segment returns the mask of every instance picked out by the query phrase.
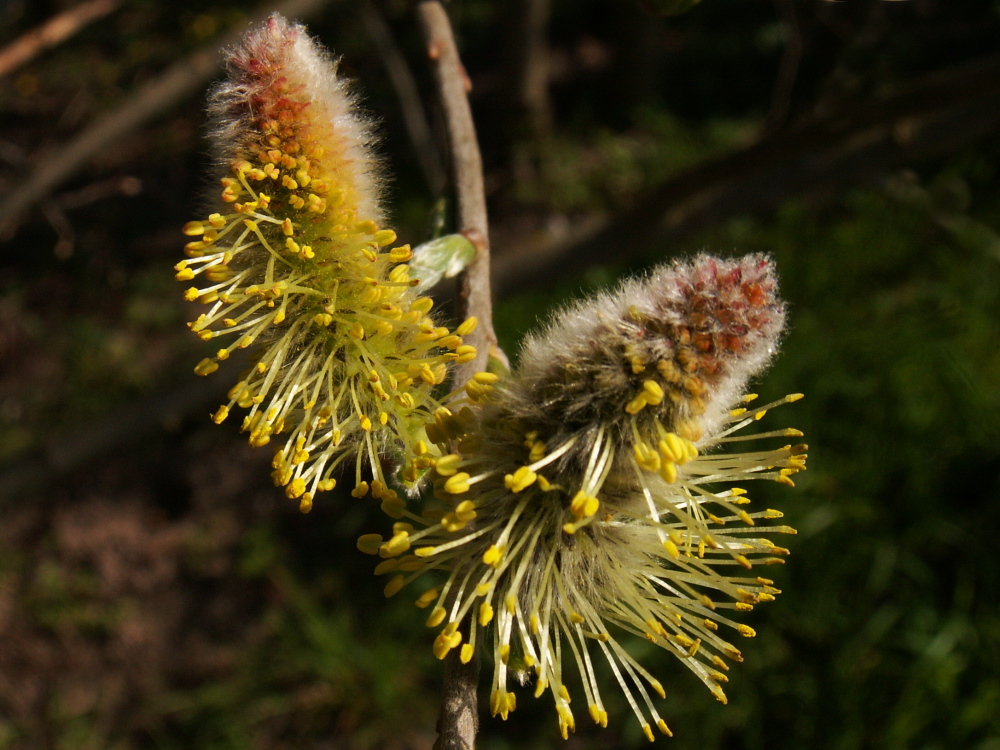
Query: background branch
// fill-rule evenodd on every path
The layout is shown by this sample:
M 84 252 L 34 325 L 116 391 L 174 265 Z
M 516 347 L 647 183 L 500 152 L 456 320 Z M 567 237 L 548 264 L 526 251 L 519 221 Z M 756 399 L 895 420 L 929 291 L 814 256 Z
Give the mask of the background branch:
M 143 86 L 119 106 L 102 116 L 62 147 L 40 161 L 18 190 L 9 195 L 0 205 L 0 234 L 9 234 L 21 214 L 47 195 L 59 184 L 74 174 L 90 159 L 96 156 L 148 121 L 168 110 L 184 98 L 197 92 L 212 78 L 220 64 L 220 49 L 236 43 L 244 33 L 245 25 L 208 43 L 183 60 L 174 64 L 158 77 Z M 250 23 L 257 23 L 276 11 L 288 17 L 303 19 L 314 14 L 331 0 L 286 0 L 281 3 L 266 3 Z
M 67 39 L 89 23 L 115 10 L 120 4 L 120 0 L 89 0 L 55 16 L 37 28 L 26 33 L 0 51 L 0 78 L 7 75 L 39 54 L 44 50 L 55 46 Z
M 892 96 L 859 102 L 848 111 L 839 111 L 764 139 L 744 149 L 688 169 L 646 194 L 612 219 L 565 242 L 543 246 L 527 244 L 495 258 L 494 288 L 500 296 L 562 276 L 570 257 L 577 273 L 592 265 L 608 262 L 608 248 L 617 248 L 618 259 L 649 252 L 652 247 L 665 246 L 682 235 L 738 215 L 770 210 L 793 198 L 835 195 L 846 187 L 877 182 L 893 169 L 952 152 L 996 132 L 1000 125 L 1000 57 L 991 55 L 969 64 L 928 76 Z

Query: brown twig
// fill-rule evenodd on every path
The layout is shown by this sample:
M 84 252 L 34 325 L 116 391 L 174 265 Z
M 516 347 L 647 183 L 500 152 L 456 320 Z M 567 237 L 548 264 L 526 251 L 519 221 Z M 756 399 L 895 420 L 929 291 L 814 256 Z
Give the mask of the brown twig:
M 220 63 L 220 47 L 236 44 L 246 27 L 239 28 L 201 47 L 187 58 L 176 63 L 159 76 L 142 87 L 118 107 L 100 117 L 68 143 L 40 162 L 18 190 L 9 195 L 0 205 L 0 234 L 7 233 L 22 213 L 50 193 L 53 188 L 72 175 L 90 159 L 148 121 L 161 114 L 188 96 L 200 90 L 214 75 Z M 290 17 L 303 18 L 314 14 L 331 0 L 286 0 L 281 3 L 268 2 L 255 18 L 261 20 L 275 11 Z
M 40 26 L 26 33 L 0 51 L 0 77 L 7 75 L 39 54 L 45 49 L 53 47 L 70 37 L 87 24 L 115 10 L 120 4 L 120 0 L 88 0 L 52 18 Z
M 451 166 L 457 203 L 457 228 L 477 246 L 477 256 L 468 266 L 462 277 L 458 317 L 473 315 L 479 320 L 478 329 L 466 339 L 479 350 L 476 359 L 456 369 L 453 381 L 464 384 L 474 373 L 485 370 L 490 350 L 497 346 L 492 324 L 489 239 L 482 163 L 468 96 L 471 85 L 460 60 L 446 11 L 438 0 L 421 0 L 417 9 L 426 44 L 427 55 L 431 63 L 445 119 L 450 148 Z
M 458 368 L 454 375 L 454 382 L 460 385 L 485 368 L 491 349 L 497 347 L 492 325 L 488 227 L 481 157 L 468 98 L 470 83 L 460 60 L 448 16 L 439 0 L 421 0 L 417 10 L 446 122 L 456 196 L 458 229 L 477 246 L 477 255 L 461 276 L 460 316 L 473 315 L 479 319 L 478 329 L 466 339 L 479 350 L 476 359 Z M 444 690 L 435 750 L 472 750 L 478 728 L 478 704 L 477 695 L 480 666 L 478 656 L 465 665 L 459 659 L 456 651 L 446 659 Z

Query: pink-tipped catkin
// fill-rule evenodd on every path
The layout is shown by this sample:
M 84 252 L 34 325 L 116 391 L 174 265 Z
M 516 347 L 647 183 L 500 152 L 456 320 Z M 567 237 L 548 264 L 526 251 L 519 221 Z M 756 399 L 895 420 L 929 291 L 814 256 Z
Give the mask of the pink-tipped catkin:
M 777 283 L 772 262 L 763 255 L 756 254 L 730 260 L 703 255 L 657 268 L 647 277 L 627 281 L 617 289 L 580 302 L 556 314 L 545 330 L 529 338 L 520 356 L 521 366 L 509 389 L 510 407 L 527 418 L 549 423 L 550 431 L 573 433 L 597 422 L 620 429 L 634 419 L 656 418 L 668 428 L 696 441 L 702 433 L 714 431 L 752 377 L 760 372 L 774 355 L 785 322 L 784 304 L 777 298 Z M 658 403 L 642 395 L 649 380 L 664 391 L 665 397 Z
M 372 151 L 374 140 L 369 121 L 359 113 L 347 81 L 337 73 L 337 62 L 309 36 L 304 26 L 292 24 L 277 14 L 247 34 L 239 45 L 229 50 L 226 60 L 228 77 L 213 90 L 209 105 L 217 150 L 227 169 L 235 152 L 266 154 L 276 148 L 289 158 L 307 159 L 323 172 L 311 177 L 340 192 L 334 198 L 353 208 L 358 218 L 380 222 L 381 168 Z
M 219 424 L 238 408 L 246 410 L 242 427 L 253 446 L 275 446 L 272 478 L 308 512 L 317 493 L 330 490 L 353 463 L 354 496 L 375 495 L 389 512 L 401 514 L 404 503 L 388 485 L 380 457 L 396 457 L 404 464 L 403 480 L 414 483 L 427 460 L 419 450 L 423 426 L 440 406 L 432 391 L 446 379 L 449 364 L 470 361 L 477 353 L 461 339 L 476 321 L 467 322 L 454 334 L 434 321 L 431 298 L 419 297 L 418 280 L 410 276 L 411 247 L 396 245 L 396 232 L 380 226 L 378 165 L 369 148 L 371 136 L 331 58 L 310 39 L 303 28 L 274 15 L 228 53 L 228 78 L 215 89 L 210 104 L 222 190 L 215 211 L 202 220 L 189 222 L 182 230 L 193 239 L 184 247 L 187 258 L 175 265 L 176 279 L 190 283 L 184 298 L 204 307 L 188 327 L 202 339 L 219 343 L 214 357 L 203 358 L 194 372 L 208 376 L 237 350 L 248 350 L 249 365 L 213 417 Z

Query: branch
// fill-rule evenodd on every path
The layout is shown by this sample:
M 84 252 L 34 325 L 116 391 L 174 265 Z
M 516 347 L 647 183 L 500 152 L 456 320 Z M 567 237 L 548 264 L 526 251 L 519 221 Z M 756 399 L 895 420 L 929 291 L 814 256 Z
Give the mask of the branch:
M 60 149 L 40 162 L 18 190 L 7 197 L 0 205 L 0 234 L 9 233 L 22 213 L 50 193 L 52 189 L 75 173 L 90 159 L 147 122 L 167 111 L 183 99 L 199 91 L 214 75 L 220 64 L 220 48 L 238 43 L 245 25 L 201 47 L 187 58 L 176 63 L 158 77 L 143 86 L 118 107 L 102 116 Z M 286 16 L 302 18 L 313 15 L 331 0 L 286 0 L 281 3 L 265 3 L 265 7 L 255 18 L 254 23 L 261 21 L 276 10 Z
M 491 349 L 496 351 L 496 340 L 492 323 L 489 238 L 482 163 L 468 96 L 471 85 L 460 60 L 446 11 L 438 0 L 421 0 L 417 9 L 446 122 L 457 203 L 457 228 L 477 246 L 477 256 L 468 266 L 462 277 L 458 318 L 474 315 L 479 321 L 478 329 L 466 339 L 479 350 L 476 359 L 457 368 L 454 379 L 457 384 L 465 383 L 477 372 L 485 370 Z
M 478 327 L 468 339 L 479 350 L 476 359 L 456 369 L 453 381 L 459 386 L 486 367 L 491 349 L 496 349 L 496 340 L 492 325 L 488 228 L 481 158 L 468 98 L 471 86 L 460 60 L 447 14 L 438 0 L 421 0 L 417 10 L 447 127 L 457 202 L 457 228 L 477 246 L 477 256 L 462 274 L 458 316 L 475 315 L 479 321 Z M 453 651 L 446 659 L 442 705 L 438 723 L 439 736 L 434 750 L 473 750 L 478 727 L 478 688 L 480 665 L 478 654 L 467 664 L 462 664 L 458 653 Z
M 0 52 L 0 78 L 7 75 L 45 50 L 55 46 L 70 37 L 87 24 L 115 10 L 120 5 L 120 0 L 88 0 L 52 18 L 40 26 L 24 34 Z
M 517 251 L 496 257 L 494 287 L 500 296 L 565 275 L 570 257 L 573 271 L 579 273 L 591 265 L 606 262 L 612 252 L 617 260 L 648 252 L 653 246 L 664 246 L 687 233 L 745 213 L 767 211 L 794 197 L 831 195 L 848 186 L 875 183 L 891 170 L 953 152 L 1000 130 L 1000 56 L 989 56 L 967 65 L 927 77 L 893 96 L 862 102 L 848 112 L 841 111 L 765 139 L 745 149 L 689 169 L 634 201 L 629 208 L 586 235 L 562 244 L 543 247 L 524 245 Z

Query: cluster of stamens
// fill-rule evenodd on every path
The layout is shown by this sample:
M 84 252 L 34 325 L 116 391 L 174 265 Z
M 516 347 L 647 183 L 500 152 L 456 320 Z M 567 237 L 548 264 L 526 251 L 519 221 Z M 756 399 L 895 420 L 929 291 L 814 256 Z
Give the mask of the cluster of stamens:
M 471 361 L 476 351 L 461 340 L 477 325 L 472 317 L 452 332 L 429 317 L 432 299 L 418 296 L 406 262 L 413 256 L 409 245 L 395 246 L 395 232 L 379 228 L 369 176 L 359 163 L 367 156 L 363 124 L 353 113 L 332 68 L 301 30 L 276 17 L 248 36 L 229 61 L 234 76 L 217 91 L 213 108 L 229 158 L 220 198 L 226 210 L 186 225 L 188 259 L 176 264 L 176 279 L 193 282 L 184 297 L 209 308 L 188 325 L 202 340 L 228 339 L 228 343 L 194 369 L 203 376 L 215 371 L 235 350 L 250 349 L 250 363 L 213 418 L 221 423 L 235 406 L 248 409 L 242 427 L 253 446 L 264 446 L 280 435 L 283 441 L 273 457 L 273 479 L 308 511 L 316 492 L 333 488 L 339 465 L 352 457 L 355 462 L 355 495 L 366 494 L 370 486 L 362 477 L 362 463 L 369 463 L 376 486 L 387 488 L 379 457 L 386 452 L 402 455 L 405 482 L 418 479 L 420 450 L 415 436 L 439 404 L 431 390 L 445 380 L 448 364 Z M 331 80 L 315 82 L 324 71 Z

